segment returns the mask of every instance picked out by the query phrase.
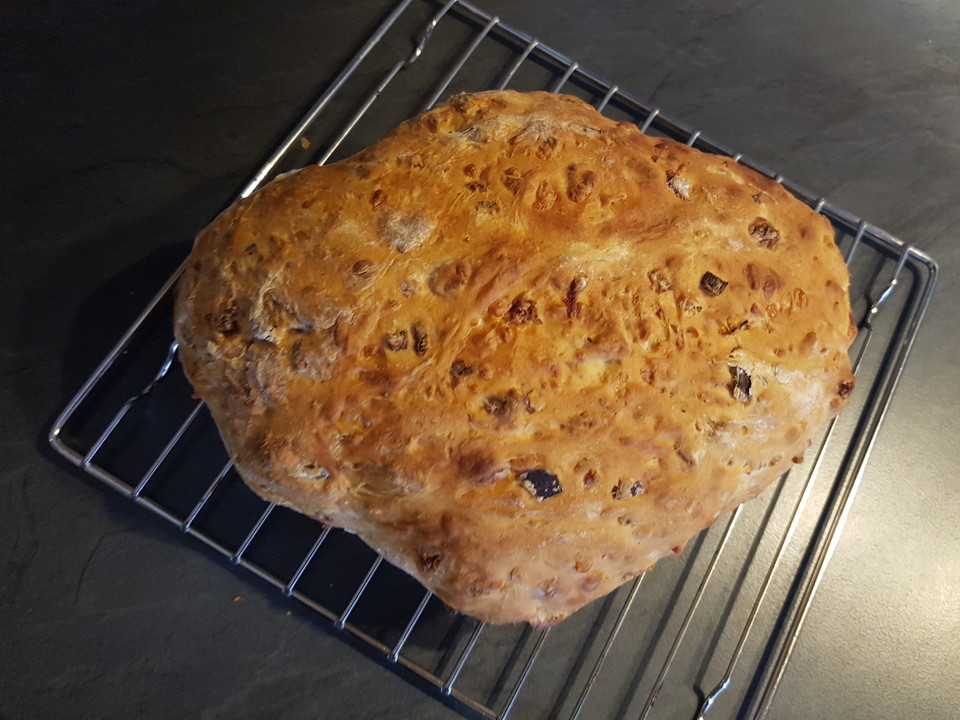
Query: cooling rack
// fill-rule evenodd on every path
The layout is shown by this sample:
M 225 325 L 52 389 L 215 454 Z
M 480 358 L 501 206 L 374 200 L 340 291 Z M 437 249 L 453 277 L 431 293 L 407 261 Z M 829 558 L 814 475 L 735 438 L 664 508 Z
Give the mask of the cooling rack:
M 852 276 L 851 294 L 860 332 L 851 352 L 858 383 L 852 406 L 820 435 L 808 457 L 754 501 L 737 509 L 689 544 L 686 551 L 550 629 L 489 625 L 456 614 L 353 536 L 261 500 L 246 488 L 229 462 L 205 407 L 193 398 L 171 345 L 172 291 L 179 269 L 163 286 L 59 416 L 49 434 L 52 446 L 77 466 L 326 618 L 333 631 L 373 649 L 384 661 L 466 715 L 487 718 L 763 717 L 768 713 L 861 479 L 866 463 L 931 296 L 939 270 L 927 255 L 664 113 L 466 1 L 401 0 L 238 194 L 245 197 L 276 175 L 304 164 L 333 162 L 367 145 L 395 124 L 457 91 L 491 88 L 542 89 L 577 94 L 614 119 L 633 121 L 649 134 L 671 137 L 707 152 L 724 154 L 774 179 L 830 220 Z

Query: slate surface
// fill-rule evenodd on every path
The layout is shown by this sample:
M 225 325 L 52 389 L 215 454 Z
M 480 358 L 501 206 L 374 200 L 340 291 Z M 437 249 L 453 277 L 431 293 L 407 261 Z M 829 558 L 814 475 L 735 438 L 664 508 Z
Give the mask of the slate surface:
M 0 287 L 0 444 L 0 718 L 206 718 L 453 718 L 455 713 L 329 633 L 243 572 L 234 570 L 55 457 L 45 446 L 50 421 L 181 258 L 192 236 L 248 178 L 250 170 L 390 7 L 390 2 L 49 3 L 20 0 L 0 9 L 0 235 L 4 254 Z M 771 715 L 776 718 L 948 718 L 960 716 L 955 680 L 960 676 L 960 492 L 958 482 L 960 419 L 960 286 L 960 6 L 951 0 L 745 1 L 607 2 L 488 0 L 482 5 L 628 89 L 932 254 L 942 265 L 940 286 L 869 464 L 869 469 Z

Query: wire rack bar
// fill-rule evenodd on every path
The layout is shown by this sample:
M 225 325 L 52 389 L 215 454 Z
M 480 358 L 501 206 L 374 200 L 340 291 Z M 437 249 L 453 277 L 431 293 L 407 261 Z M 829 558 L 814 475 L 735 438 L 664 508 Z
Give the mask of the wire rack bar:
M 845 263 L 849 266 L 858 247 L 860 247 L 861 242 L 866 231 L 866 223 L 861 220 L 858 224 L 856 232 L 844 257 Z
M 458 0 L 450 0 L 434 15 L 424 28 L 419 36 L 414 49 L 408 57 L 397 62 L 385 74 L 381 81 L 368 96 L 327 149 L 325 153 L 318 158 L 317 164 L 321 165 L 325 164 L 376 101 L 400 72 L 410 66 L 420 58 L 438 24 Z M 396 21 L 395 17 L 391 23 Z
M 610 86 L 610 87 L 604 95 L 600 102 L 595 106 L 598 112 L 602 112 L 619 90 L 619 86 L 614 84 Z
M 235 553 L 231 557 L 232 563 L 239 564 L 244 554 L 271 514 L 276 506 L 274 503 L 269 503 L 266 507 Z
M 452 692 L 455 685 L 485 626 L 485 623 L 477 623 L 448 678 L 443 684 L 441 689 L 443 693 L 448 695 Z
M 501 90 L 507 87 L 521 66 L 528 58 L 533 50 L 539 45 L 539 41 L 535 39 L 530 39 L 527 43 L 522 51 L 501 77 L 500 81 L 493 86 Z
M 643 581 L 648 573 L 642 573 L 633 582 L 629 593 L 603 645 L 570 715 L 568 720 L 578 720 L 583 710 L 590 692 L 597 679 L 614 643 L 617 638 L 638 594 Z
M 920 312 L 910 317 L 905 325 L 900 327 L 891 348 L 885 369 L 876 382 L 878 402 L 870 406 L 861 424 L 867 431 L 857 433 L 845 459 L 844 473 L 836 491 L 835 500 L 829 504 L 824 529 L 817 539 L 809 569 L 804 576 L 797 600 L 791 609 L 792 618 L 785 632 L 785 639 L 775 659 L 752 716 L 762 720 L 769 711 L 785 670 L 828 564 L 837 544 L 851 506 L 850 501 L 855 494 L 863 477 L 866 463 L 876 439 L 878 429 L 889 408 L 893 393 L 905 366 L 906 358 L 913 346 L 923 313 L 928 305 L 933 293 L 937 268 L 933 263 L 931 282 L 921 290 L 919 304 Z M 867 326 L 874 315 L 874 308 L 879 307 L 878 301 L 868 312 Z M 903 245 L 901 260 L 913 250 L 909 246 Z M 899 262 L 896 275 L 903 262 Z
M 432 592 L 426 590 L 418 606 L 411 617 L 393 648 L 387 657 L 391 662 L 395 662 L 407 641 L 414 628 L 419 621 L 429 601 L 433 596 Z
M 869 309 L 866 322 L 869 324 L 874 316 L 878 312 L 881 305 L 885 303 L 892 294 L 898 283 L 900 274 L 905 264 L 909 254 L 910 247 L 906 245 L 900 255 L 887 286 L 883 289 Z
M 338 93 L 372 50 L 376 46 L 407 8 L 413 0 L 401 0 L 348 64 L 333 81 L 327 89 L 288 134 L 240 192 L 240 197 L 246 197 L 259 187 L 268 177 L 280 161 L 327 106 L 332 98 Z
M 149 498 L 143 497 L 133 498 L 136 503 L 149 509 L 163 518 L 175 524 L 179 523 L 179 519 L 160 504 Z
M 236 563 L 241 567 L 249 571 L 269 584 L 280 590 L 284 589 L 284 583 L 274 575 L 257 564 L 246 559 L 242 558 Z
M 552 628 L 548 627 L 540 631 L 533 648 L 522 669 L 501 712 L 497 716 L 498 720 L 504 720 L 509 716 L 520 693 L 533 667 Z
M 821 443 L 815 467 L 808 474 L 800 495 L 795 504 L 786 530 L 781 538 L 755 600 L 721 680 L 713 688 L 704 698 L 697 711 L 696 720 L 703 720 L 706 714 L 720 697 L 730 686 L 735 670 L 768 592 L 773 579 L 800 518 L 814 485 L 813 481 L 816 476 L 830 432 Z M 831 422 L 831 432 L 836 419 Z
M 800 493 L 795 503 L 785 530 L 780 539 L 772 559 L 730 659 L 721 679 L 704 698 L 699 706 L 695 720 L 704 720 L 706 714 L 721 696 L 730 686 L 736 668 L 776 573 L 783 558 L 786 549 L 795 532 L 803 510 L 806 506 L 823 463 L 827 446 L 834 434 L 838 417 L 834 417 L 830 422 L 820 442 L 813 465 L 807 475 Z M 862 344 L 851 365 L 854 375 L 858 374 L 866 349 L 866 344 Z
M 128 399 L 116 413 L 86 454 L 82 458 L 82 465 L 87 466 L 91 464 L 93 458 L 100 450 L 106 441 L 135 403 L 148 396 L 167 374 L 175 358 L 178 344 L 174 341 L 169 347 L 163 362 L 157 372 L 148 384 L 137 394 Z M 51 439 L 59 441 L 59 437 L 62 424 L 63 415 L 60 415 L 50 435 Z M 85 385 L 78 396 L 77 407 L 92 387 Z M 115 349 L 123 350 L 133 335 L 128 339 L 125 335 L 126 343 L 122 340 Z M 99 367 L 95 375 L 101 371 Z
M 148 469 L 144 474 L 132 493 L 134 497 L 140 497 L 148 482 L 152 479 L 156 472 L 163 463 L 191 425 L 204 407 L 203 401 L 197 401 L 190 413 L 167 443 Z
M 228 460 L 204 492 L 185 519 L 181 523 L 181 529 L 185 532 L 189 530 L 198 515 L 220 485 L 227 474 L 233 467 L 233 462 Z
M 338 615 L 322 604 L 318 602 L 308 595 L 295 589 L 290 596 L 320 615 L 330 622 L 335 628 Z M 336 628 L 341 630 L 345 628 Z
M 330 158 L 367 112 L 401 70 L 408 66 L 410 60 L 401 60 L 394 65 L 384 76 L 378 85 L 368 96 L 342 130 L 330 144 L 325 152 L 317 159 L 316 164 L 323 165 L 327 163 Z
M 283 590 L 284 594 L 288 596 L 292 595 L 297 584 L 305 571 L 331 532 L 331 526 L 325 525 L 322 531 L 313 544 L 311 548 L 301 561 L 297 569 Z
M 48 440 L 53 447 L 65 457 L 79 466 L 89 465 L 89 459 L 62 440 L 62 433 L 66 423 L 89 395 L 92 390 L 104 377 L 130 343 L 146 319 L 153 313 L 157 306 L 170 292 L 183 270 L 186 259 L 166 281 L 157 293 L 148 303 L 110 351 L 84 383 L 79 390 L 55 420 L 48 434 Z M 147 385 L 141 393 L 127 401 L 131 405 L 138 399 L 150 393 L 169 368 L 176 353 L 177 345 L 174 341 L 171 346 L 158 374 L 151 383 Z M 95 451 L 91 450 L 87 453 L 91 458 Z M 120 411 L 125 414 L 129 408 Z
M 86 467 L 90 466 L 94 457 L 101 449 L 116 428 L 139 397 L 146 396 L 142 394 L 127 401 L 114 416 L 101 434 L 93 444 L 86 454 L 80 458 L 82 467 Z
M 658 697 L 666 677 L 673 663 L 680 645 L 699 606 L 707 586 L 712 578 L 717 565 L 741 514 L 743 506 L 741 503 L 730 516 L 725 529 L 710 561 L 703 575 L 700 583 L 668 652 L 663 664 L 639 716 L 640 720 L 646 720 Z
M 336 623 L 337 626 L 342 629 L 362 596 L 383 560 L 383 556 L 378 554 L 364 578 L 361 582 L 348 604 L 339 617 Z
M 571 62 L 563 74 L 550 88 L 550 92 L 559 92 L 569 80 L 570 78 L 579 67 L 579 63 L 575 62 Z
M 462 69 L 468 60 L 477 49 L 482 41 L 500 21 L 497 16 L 490 16 L 481 30 L 477 33 L 464 51 L 442 79 L 434 93 L 430 97 L 421 107 L 420 112 L 426 111 L 434 106 L 447 89 L 454 78 Z
M 644 133 L 648 132 L 652 124 L 660 115 L 660 108 L 654 108 L 647 114 L 643 123 L 638 128 Z
M 222 544 L 218 542 L 205 533 L 198 531 L 195 527 L 191 526 L 185 532 L 192 537 L 200 541 L 212 549 L 226 558 L 231 558 L 233 552 Z

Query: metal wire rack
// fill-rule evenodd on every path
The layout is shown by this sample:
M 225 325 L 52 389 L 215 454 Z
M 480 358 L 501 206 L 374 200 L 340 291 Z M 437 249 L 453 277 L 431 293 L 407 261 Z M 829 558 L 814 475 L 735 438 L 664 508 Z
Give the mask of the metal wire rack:
M 192 398 L 171 343 L 171 292 L 179 270 L 165 284 L 67 406 L 50 431 L 51 445 L 74 464 L 328 619 L 333 626 L 377 650 L 386 664 L 403 668 L 465 714 L 488 718 L 714 717 L 723 714 L 762 719 L 767 714 L 827 566 L 935 284 L 938 265 L 928 256 L 652 107 L 538 41 L 464 1 L 401 0 L 238 194 L 245 197 L 280 172 L 349 155 L 401 120 L 457 91 L 489 88 L 546 89 L 577 94 L 613 118 L 634 121 L 647 133 L 672 137 L 704 151 L 725 154 L 773 178 L 830 220 L 853 277 L 851 291 L 861 331 L 852 351 L 858 389 L 853 406 L 824 431 L 814 453 L 765 493 L 699 536 L 678 559 L 668 561 L 551 629 L 489 626 L 446 610 L 437 599 L 352 536 L 259 499 L 243 485 L 227 458 L 205 406 Z

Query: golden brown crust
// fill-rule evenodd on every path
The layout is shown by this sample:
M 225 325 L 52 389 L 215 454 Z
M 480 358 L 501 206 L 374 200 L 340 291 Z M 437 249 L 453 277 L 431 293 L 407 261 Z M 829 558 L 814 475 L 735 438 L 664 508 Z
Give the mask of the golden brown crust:
M 847 350 L 852 339 L 847 273 L 827 222 L 770 180 L 728 159 L 641 134 L 634 125 L 612 122 L 576 98 L 542 93 L 491 92 L 461 96 L 402 125 L 373 147 L 333 166 L 309 167 L 280 179 L 229 209 L 200 235 L 177 292 L 176 332 L 186 373 L 209 407 L 239 472 L 260 495 L 356 533 L 459 610 L 490 622 L 555 622 L 649 567 L 737 504 L 759 492 L 804 453 L 813 434 L 845 405 L 853 382 Z

